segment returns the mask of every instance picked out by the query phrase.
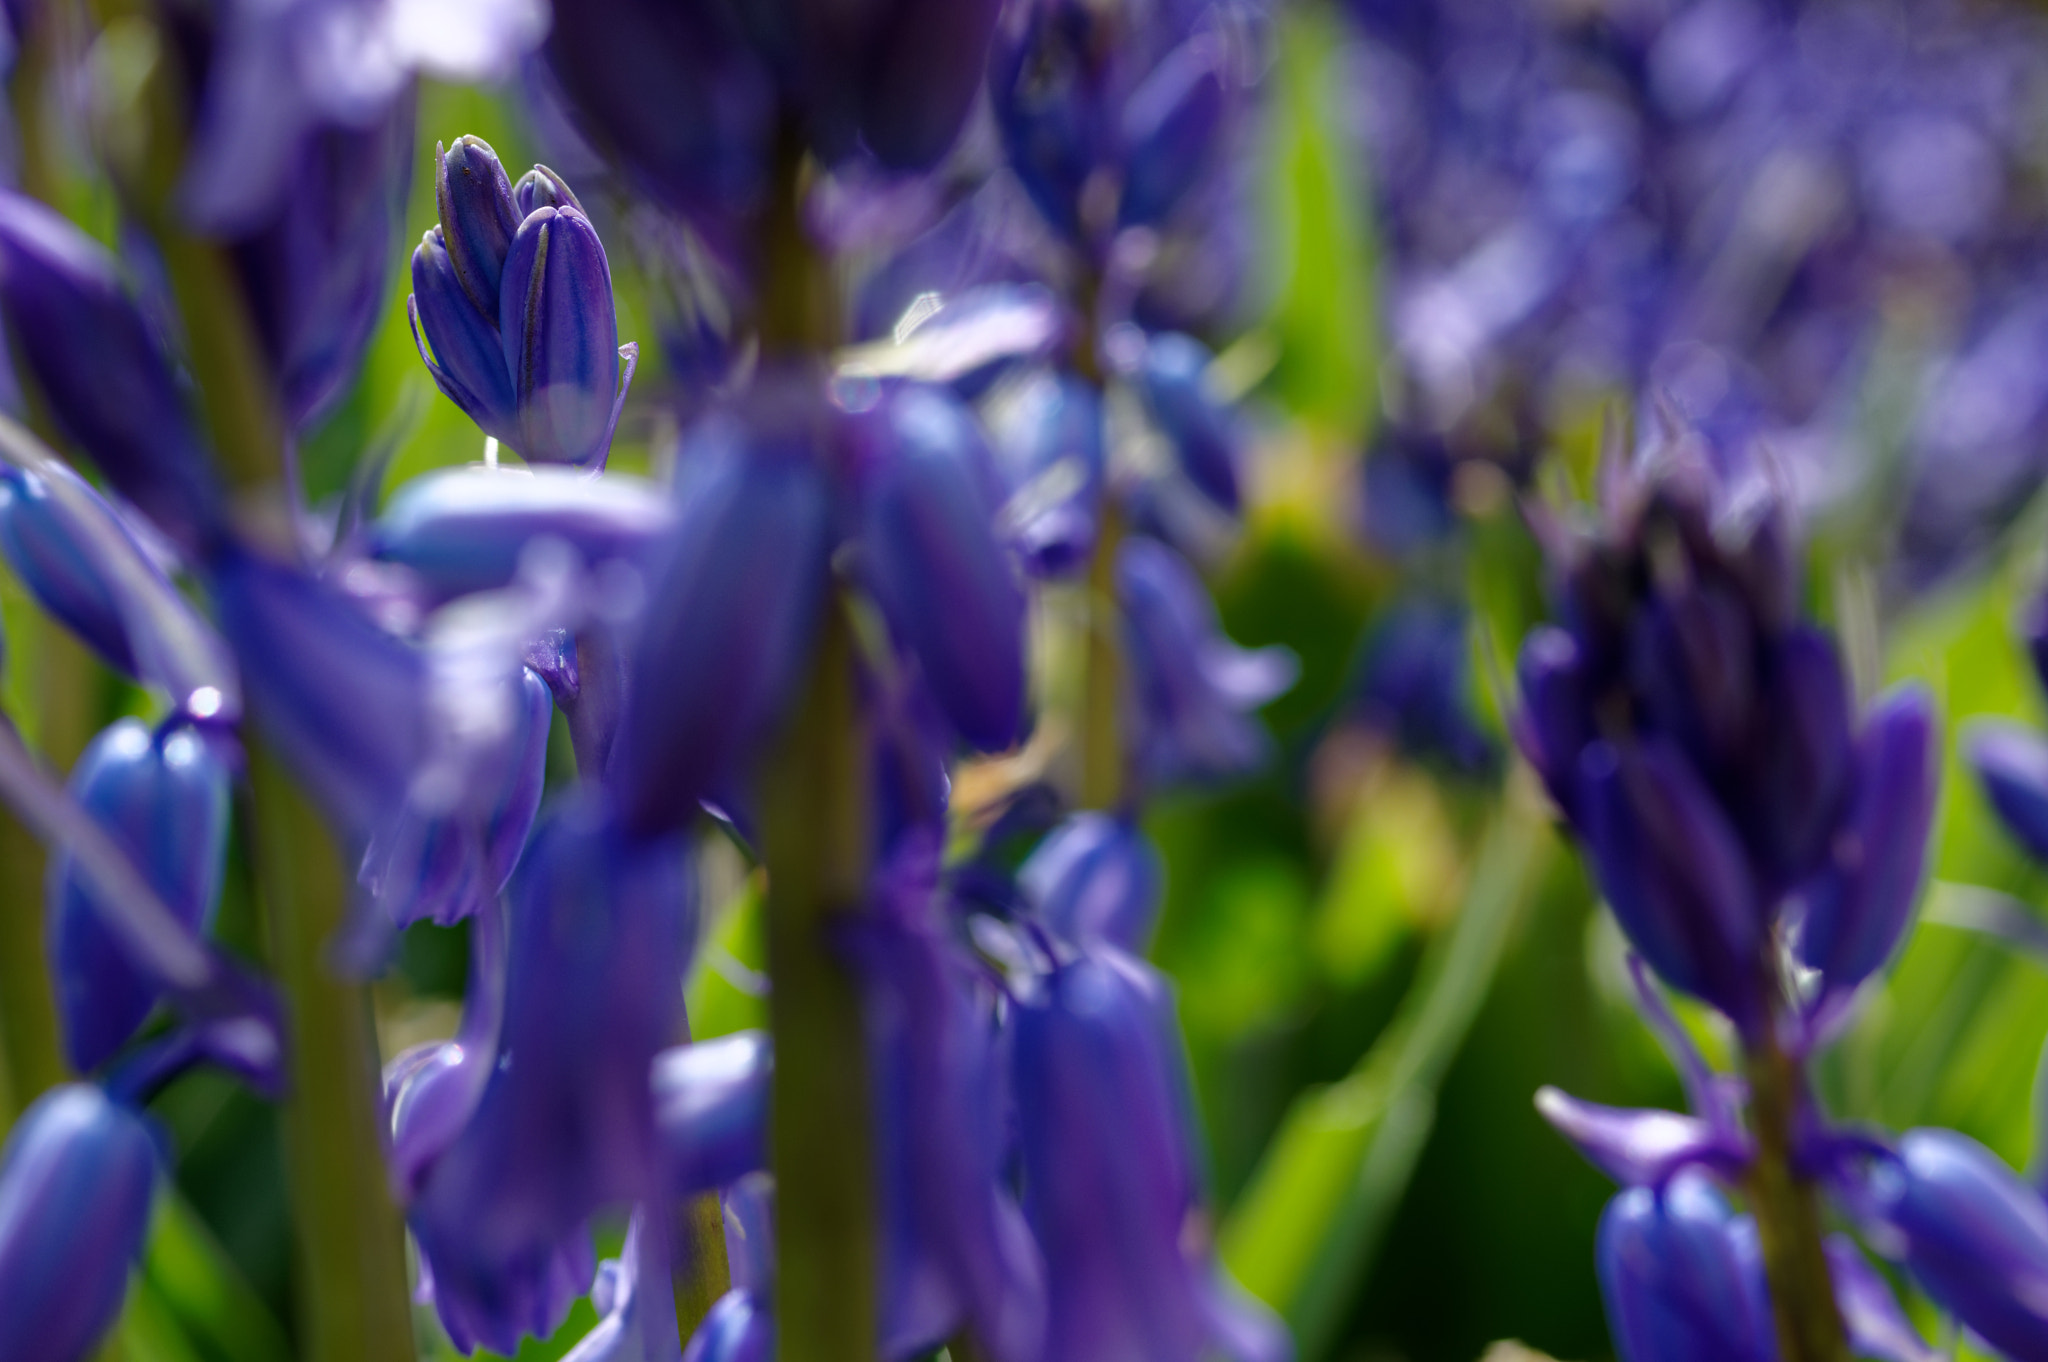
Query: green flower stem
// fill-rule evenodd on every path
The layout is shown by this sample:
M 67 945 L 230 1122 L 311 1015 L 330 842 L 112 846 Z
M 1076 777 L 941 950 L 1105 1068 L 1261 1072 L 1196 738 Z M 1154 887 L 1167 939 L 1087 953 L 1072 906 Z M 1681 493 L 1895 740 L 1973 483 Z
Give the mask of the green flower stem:
M 1080 722 L 1080 806 L 1091 809 L 1113 809 L 1122 797 L 1125 763 L 1119 723 L 1123 683 L 1120 614 L 1116 598 L 1115 567 L 1123 536 L 1121 516 L 1112 499 L 1103 498 L 1097 541 L 1089 566 L 1084 613 L 1083 689 Z
M 858 984 L 833 943 L 833 927 L 861 913 L 866 885 L 868 760 L 854 673 L 855 643 L 846 613 L 836 601 L 826 611 L 804 694 L 773 755 L 764 788 L 762 827 L 768 872 L 767 917 L 771 1025 L 776 1049 L 771 1090 L 771 1165 L 776 1179 L 777 1327 L 780 1362 L 873 1362 L 877 1337 L 878 1232 L 865 1042 Z
M 718 1299 L 730 1289 L 730 1271 L 726 1251 L 722 1205 L 719 1194 L 715 1190 L 679 1201 L 673 1209 L 669 1239 L 671 1251 L 671 1281 L 680 1341 L 684 1348 Z
M 1793 1163 L 1792 1132 L 1803 1083 L 1800 1067 L 1768 1031 L 1744 1051 L 1744 1070 L 1749 1089 L 1749 1116 L 1757 1153 L 1744 1187 L 1758 1227 L 1781 1356 L 1785 1362 L 1848 1362 L 1851 1357 L 1823 1247 L 1823 1229 L 1816 1185 L 1798 1174 Z
M 0 1129 L 9 1126 L 38 1095 L 70 1077 L 59 1044 L 57 1013 L 45 956 L 43 898 L 44 856 L 38 840 L 10 813 L 0 809 L 0 895 L 8 906 L 0 915 L 0 1062 L 4 1062 L 6 1107 L 0 1107 Z

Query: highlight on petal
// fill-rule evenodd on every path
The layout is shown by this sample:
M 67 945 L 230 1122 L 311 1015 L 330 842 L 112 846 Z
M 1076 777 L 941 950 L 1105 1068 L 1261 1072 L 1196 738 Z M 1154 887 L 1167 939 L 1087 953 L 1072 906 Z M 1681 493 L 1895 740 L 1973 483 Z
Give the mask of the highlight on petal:
M 1717 1130 L 1699 1118 L 1656 1109 L 1622 1109 L 1581 1101 L 1547 1085 L 1534 1098 L 1539 1113 L 1593 1165 L 1625 1187 L 1664 1185 L 1684 1166 L 1703 1165 L 1723 1174 L 1737 1173 L 1749 1154 L 1739 1136 Z

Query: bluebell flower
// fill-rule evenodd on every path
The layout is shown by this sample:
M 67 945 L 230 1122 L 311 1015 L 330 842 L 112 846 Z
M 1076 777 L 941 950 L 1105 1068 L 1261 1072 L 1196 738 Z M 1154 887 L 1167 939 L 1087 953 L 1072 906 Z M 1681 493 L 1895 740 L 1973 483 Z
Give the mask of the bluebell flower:
M 1966 736 L 1966 752 L 1992 807 L 2005 827 L 2035 860 L 2048 859 L 2048 739 L 2018 722 L 1980 719 L 1972 723 Z
M 773 1048 L 765 1032 L 747 1031 L 669 1049 L 656 1056 L 652 1075 L 657 1121 L 665 1151 L 666 1181 L 672 1195 L 685 1196 L 720 1189 L 765 1166 L 767 1151 L 767 1105 Z
M 619 345 L 608 261 L 593 227 L 566 190 L 526 196 L 533 209 L 522 216 L 511 184 L 491 147 L 473 136 L 440 153 L 437 182 L 442 220 L 414 251 L 411 308 L 423 358 L 441 390 L 485 430 L 530 461 L 602 468 L 633 371 L 637 347 Z
M 99 512 L 102 525 L 130 544 L 144 571 L 162 577 L 116 512 L 85 481 L 54 460 L 32 470 L 0 463 L 0 553 L 37 602 L 113 667 L 132 676 L 138 674 L 138 663 L 129 641 L 126 611 L 95 557 L 102 541 L 74 522 L 80 502 Z M 68 483 L 70 497 L 52 491 L 52 481 Z
M 1048 369 L 1033 373 L 1003 399 L 991 427 L 993 448 L 1010 492 L 1002 513 L 1005 532 L 1034 575 L 1055 579 L 1081 570 L 1094 553 L 1106 477 L 1102 394 L 1092 385 L 1066 370 Z
M 1105 947 L 1058 967 L 1016 1011 L 1013 1068 L 1027 1214 L 1046 1260 L 1048 1313 L 1044 1358 L 1068 1362 L 1190 1362 L 1205 1355 L 1272 1362 L 1292 1354 L 1280 1324 L 1222 1277 L 1203 1226 L 1202 1189 L 1194 1160 L 1191 1101 L 1168 990 L 1159 974 Z
M 1702 1166 L 1735 1176 L 1745 1168 L 1753 1152 L 1743 1134 L 1704 1117 L 1653 1109 L 1622 1109 L 1581 1101 L 1548 1086 L 1536 1094 L 1536 1106 L 1545 1119 L 1597 1168 L 1624 1187 L 1664 1188 L 1685 1167 Z
M 1417 598 L 1399 602 L 1374 622 L 1363 645 L 1351 705 L 1359 720 L 1384 736 L 1408 756 L 1440 761 L 1457 771 L 1476 774 L 1494 769 L 1499 759 L 1495 740 L 1474 713 L 1470 691 L 1470 619 L 1464 606 Z
M 1130 672 L 1125 715 L 1136 768 L 1153 785 L 1229 778 L 1254 770 L 1269 756 L 1271 741 L 1252 712 L 1292 686 L 1297 668 L 1292 654 L 1282 648 L 1240 649 L 1221 633 L 1215 610 L 1192 567 L 1173 550 L 1151 539 L 1133 538 L 1120 549 L 1116 571 L 1118 600 L 1123 608 L 1125 653 Z
M 1148 946 L 1162 902 L 1165 874 L 1164 862 L 1148 837 L 1126 816 L 1090 811 L 1074 815 L 1052 831 L 1017 871 L 1019 884 L 1037 917 L 1060 938 L 1087 945 L 1101 942 L 1141 955 Z
M 131 717 L 103 731 L 86 749 L 70 776 L 70 791 L 130 856 L 181 924 L 196 933 L 206 930 L 217 904 L 222 880 L 228 827 L 229 773 L 217 752 L 201 734 L 181 727 L 155 732 Z M 97 1068 L 136 1033 L 160 995 L 156 982 L 130 959 L 91 901 L 93 892 L 67 854 L 56 859 L 50 871 L 48 900 L 51 971 L 59 1003 L 67 1059 L 78 1072 Z
M 1618 1351 L 1625 1362 L 1774 1362 L 1778 1355 L 1761 1254 L 1753 1221 L 1735 1215 L 1716 1191 L 1698 1175 L 1686 1175 L 1660 1193 L 1644 1187 L 1630 1188 L 1611 1201 L 1601 1218 L 1596 1253 L 1602 1294 Z
M 1195 488 L 1222 510 L 1234 513 L 1240 508 L 1238 464 L 1243 438 L 1238 428 L 1238 413 L 1207 390 L 1206 375 L 1212 356 L 1200 342 L 1179 333 L 1166 333 L 1146 338 L 1138 355 L 1128 361 L 1128 376 L 1176 458 L 1180 471 Z
M 219 519 L 221 494 L 208 464 L 207 452 L 159 342 L 106 251 L 50 209 L 17 193 L 0 194 L 0 298 L 20 366 L 33 378 L 58 426 L 93 462 L 111 485 L 183 549 L 193 550 L 211 534 Z
M 12 1358 L 83 1362 L 117 1318 L 132 1270 L 139 1259 L 149 1223 L 158 1169 L 157 1144 L 141 1118 L 89 1085 L 65 1084 L 42 1095 L 17 1121 L 0 1156 L 0 1351 Z

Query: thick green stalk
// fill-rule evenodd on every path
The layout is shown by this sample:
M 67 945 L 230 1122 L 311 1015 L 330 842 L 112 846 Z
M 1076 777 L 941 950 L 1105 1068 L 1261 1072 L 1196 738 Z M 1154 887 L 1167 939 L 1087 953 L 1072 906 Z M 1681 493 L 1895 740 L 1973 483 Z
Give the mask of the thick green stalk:
M 835 603 L 826 612 L 804 696 L 773 754 L 764 790 L 762 827 L 768 872 L 767 911 L 771 1025 L 776 1049 L 771 1091 L 771 1163 L 777 1182 L 776 1210 L 778 1355 L 782 1362 L 873 1362 L 877 1336 L 878 1239 L 865 1041 L 858 984 L 835 946 L 833 928 L 861 911 L 866 886 L 868 761 L 854 673 L 854 639 L 843 610 Z
M 676 1203 L 671 1218 L 671 1281 L 680 1342 L 685 1347 L 716 1301 L 730 1289 L 731 1280 L 724 1236 L 722 1204 L 717 1192 L 707 1192 Z
M 1799 1175 L 1793 1164 L 1793 1128 L 1803 1083 L 1798 1061 L 1784 1051 L 1769 1028 L 1745 1049 L 1744 1069 L 1749 1088 L 1749 1116 L 1757 1153 L 1744 1187 L 1758 1227 L 1781 1356 L 1785 1362 L 1848 1362 L 1851 1357 L 1825 1254 L 1818 1192 L 1814 1182 Z
M 1089 567 L 1084 615 L 1083 688 L 1080 721 L 1080 803 L 1083 808 L 1104 809 L 1115 807 L 1123 796 L 1124 757 L 1119 724 L 1123 682 L 1120 617 L 1116 599 L 1115 566 L 1122 539 L 1121 516 L 1113 503 L 1104 498 L 1097 543 Z
M 284 1112 L 287 1170 L 292 1194 L 300 1342 L 304 1362 L 412 1362 L 415 1352 L 406 1280 L 401 1217 L 389 1193 L 380 1153 L 380 1071 L 367 991 L 335 976 L 324 954 L 347 909 L 347 878 L 336 846 L 321 817 L 267 748 L 253 743 L 249 759 L 254 815 L 254 850 L 270 966 L 286 998 L 291 1090 Z

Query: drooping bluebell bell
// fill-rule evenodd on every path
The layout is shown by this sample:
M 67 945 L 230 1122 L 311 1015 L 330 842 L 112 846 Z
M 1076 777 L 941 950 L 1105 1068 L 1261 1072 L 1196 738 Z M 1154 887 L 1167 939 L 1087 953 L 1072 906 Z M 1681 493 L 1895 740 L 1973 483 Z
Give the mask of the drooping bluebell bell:
M 1966 735 L 1966 752 L 1992 807 L 2005 827 L 2035 859 L 2048 859 L 2048 739 L 2016 721 L 1980 720 L 1972 722 Z
M 440 154 L 436 177 L 442 219 L 413 253 L 411 308 L 422 356 L 440 389 L 484 430 L 531 461 L 602 468 L 637 358 L 637 345 L 619 346 L 609 264 L 594 229 L 564 185 L 537 167 L 524 214 L 496 154 L 480 139 L 466 135 Z
M 861 531 L 864 573 L 895 635 L 918 663 L 924 683 L 963 742 L 984 752 L 1005 750 L 1021 738 L 1025 716 L 1024 669 L 1025 599 L 1015 572 L 993 531 L 1001 503 L 993 460 L 972 414 L 951 395 L 934 386 L 910 384 L 889 391 L 869 419 L 881 448 L 873 450 L 862 475 Z
M 1201 1218 L 1202 1190 L 1191 1143 L 1191 1100 L 1167 988 L 1156 972 L 1108 947 L 1060 965 L 1016 1011 L 1013 1068 L 1027 1214 L 1046 1260 L 1048 1312 L 1044 1358 L 1071 1362 L 1105 1362 L 1114 1359 L 1178 1362 L 1215 1354 L 1246 1360 L 1284 1359 L 1291 1351 L 1278 1323 L 1234 1288 L 1219 1270 Z
M 597 1325 L 565 1357 L 565 1362 L 678 1362 L 684 1355 L 669 1283 L 670 1261 L 659 1212 L 644 1209 L 633 1217 L 619 1259 L 607 1259 L 599 1268 L 589 1298 L 602 1317 Z
M 70 791 L 131 857 L 181 923 L 196 933 L 205 930 L 218 903 L 228 828 L 229 771 L 206 738 L 182 726 L 155 732 L 133 718 L 116 722 L 89 745 L 71 774 Z M 48 891 L 49 943 L 68 1062 L 81 1073 L 98 1067 L 136 1033 L 156 1001 L 160 990 L 130 959 L 91 901 L 92 890 L 66 854 L 53 862 Z
M 1601 1217 L 1596 1253 L 1603 1298 L 1620 1355 L 1629 1362 L 1773 1362 L 1778 1356 L 1755 1224 L 1734 1214 L 1714 1189 L 1698 1175 L 1685 1175 L 1660 1193 L 1644 1187 L 1628 1188 L 1611 1202 Z
M 1018 882 L 1034 912 L 1050 930 L 1066 940 L 1086 944 L 1103 942 L 1140 955 L 1147 948 L 1162 900 L 1165 871 L 1160 855 L 1147 836 L 1127 817 L 1089 810 L 1073 816 L 1050 833 L 1018 870 Z
M 1293 655 L 1282 648 L 1240 649 L 1222 634 L 1213 606 L 1192 567 L 1170 547 L 1148 538 L 1134 538 L 1121 546 L 1116 569 L 1118 602 L 1123 607 L 1125 652 L 1130 672 L 1125 718 L 1135 767 L 1153 785 L 1229 778 L 1255 769 L 1268 755 L 1270 739 L 1251 712 L 1290 688 L 1297 669 Z
M 747 1031 L 663 1051 L 655 1060 L 652 1075 L 658 1125 L 666 1154 L 666 1181 L 673 1195 L 682 1196 L 720 1189 L 766 1166 L 768 1081 L 772 1063 L 772 1047 L 765 1032 Z
M 184 550 L 193 550 L 212 533 L 220 515 L 220 498 L 203 443 L 157 337 L 124 285 L 109 253 L 47 207 L 16 193 L 0 194 L 0 298 L 19 364 L 34 380 L 57 424 L 91 459 L 110 484 Z
M 148 1228 L 158 1169 L 158 1150 L 142 1118 L 88 1084 L 65 1084 L 44 1094 L 18 1119 L 0 1156 L 0 1351 L 12 1358 L 84 1362 L 117 1316 Z
M 469 467 L 440 470 L 412 479 L 396 490 L 368 534 L 366 548 L 374 557 L 403 565 L 418 578 L 433 602 L 501 587 L 514 580 L 522 551 L 537 537 L 550 536 L 568 543 L 591 568 L 615 559 L 644 564 L 675 519 L 675 506 L 647 481 L 617 472 L 595 479 L 574 470 L 545 466 L 528 469 Z
M 694 900 L 686 850 L 674 839 L 635 841 L 624 834 L 600 791 L 589 791 L 552 813 L 540 828 L 512 888 L 503 1016 L 495 1062 L 461 1131 L 420 1171 L 407 1218 L 433 1270 L 435 1296 L 461 1299 L 485 1317 L 512 1329 L 545 1327 L 521 1311 L 545 1302 L 562 1246 L 603 1205 L 666 1195 L 650 1066 L 674 1033 L 681 1004 L 680 984 L 694 933 Z

